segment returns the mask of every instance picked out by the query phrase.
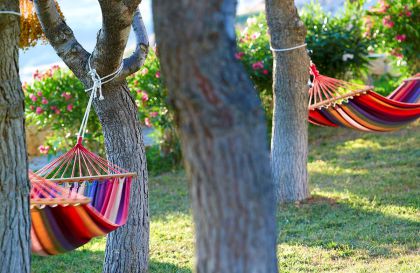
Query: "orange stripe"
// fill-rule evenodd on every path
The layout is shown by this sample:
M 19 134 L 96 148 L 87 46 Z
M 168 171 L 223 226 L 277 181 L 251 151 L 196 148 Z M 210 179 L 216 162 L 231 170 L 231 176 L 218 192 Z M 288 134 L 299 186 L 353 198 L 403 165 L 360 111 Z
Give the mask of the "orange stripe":
M 342 110 L 349 116 L 357 122 L 365 127 L 366 127 L 372 130 L 384 132 L 392 131 L 396 129 L 395 127 L 391 128 L 387 127 L 382 127 L 378 126 L 372 122 L 373 123 L 370 123 L 364 120 L 357 115 L 357 113 L 355 113 L 348 108 L 347 105 L 343 105 L 345 104 L 341 105 Z
M 39 242 L 42 246 L 42 247 L 47 254 L 52 255 L 58 254 L 60 253 L 57 248 L 57 247 L 54 243 L 53 239 L 50 236 L 50 234 L 47 228 L 46 229 L 46 224 L 43 218 L 39 209 L 32 209 L 31 211 L 32 225 L 39 241 Z

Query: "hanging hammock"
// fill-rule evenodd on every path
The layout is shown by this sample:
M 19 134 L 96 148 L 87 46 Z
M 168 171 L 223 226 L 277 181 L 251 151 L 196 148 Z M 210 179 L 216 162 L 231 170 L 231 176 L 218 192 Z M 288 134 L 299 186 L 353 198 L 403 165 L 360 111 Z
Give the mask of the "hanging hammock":
M 30 198 L 32 222 L 31 232 L 32 246 L 32 252 L 39 255 L 53 255 L 73 250 L 88 242 L 94 237 L 105 235 L 126 223 L 128 215 L 131 182 L 136 173 L 131 173 L 94 154 L 83 146 L 83 139 L 92 102 L 98 92 L 101 96 L 100 83 L 94 85 L 82 123 L 79 131 L 77 144 L 69 151 L 36 172 L 36 174 L 30 173 L 31 185 L 32 185 Z
M 309 90 L 309 121 L 315 125 L 337 127 L 346 127 L 362 131 L 371 132 L 385 132 L 397 130 L 420 117 L 420 75 L 416 75 L 415 77 L 405 80 L 392 94 L 387 97 L 382 96 L 374 92 L 372 87 L 360 85 L 339 80 L 322 75 L 318 71 L 315 65 L 311 64 L 310 70 L 313 77 L 312 87 Z

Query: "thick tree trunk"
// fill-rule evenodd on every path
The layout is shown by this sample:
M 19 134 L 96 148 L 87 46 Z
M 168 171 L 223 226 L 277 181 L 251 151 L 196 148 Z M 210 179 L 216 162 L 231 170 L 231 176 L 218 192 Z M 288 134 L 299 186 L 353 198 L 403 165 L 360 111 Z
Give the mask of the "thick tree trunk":
M 305 47 L 283 52 L 273 52 L 274 56 L 273 94 L 274 104 L 271 149 L 271 162 L 274 182 L 277 186 L 277 197 L 280 203 L 303 200 L 309 197 L 307 166 L 308 140 L 307 120 L 308 110 L 307 106 L 308 100 L 307 96 L 308 88 L 307 84 L 309 77 L 309 60 Z M 277 49 L 288 48 L 301 45 L 305 42 L 306 30 L 298 15 L 293 0 L 266 0 L 266 11 L 272 47 Z
M 234 273 L 249 272 L 273 273 L 277 271 L 274 185 L 271 179 L 265 121 L 260 102 L 244 69 L 234 57 L 236 47 L 234 25 L 236 1 L 178 1 L 156 0 L 153 4 L 157 41 L 164 80 L 169 90 L 170 100 L 175 109 L 190 186 L 196 234 L 196 269 L 197 273 L 230 272 Z M 176 17 L 176 25 L 172 19 Z
M 107 272 L 111 273 L 118 272 L 136 272 L 143 273 L 148 272 L 149 232 L 148 191 L 148 182 L 145 152 L 145 148 L 140 124 L 137 118 L 137 107 L 134 100 L 131 96 L 125 82 L 119 85 L 104 85 L 104 101 L 95 101 L 95 109 L 103 128 L 106 149 L 109 160 L 114 163 L 123 168 L 137 173 L 138 175 L 133 181 L 130 194 L 130 209 L 127 224 L 108 235 L 103 272 Z
M 17 15 L 0 14 L 0 269 L 0 273 L 19 272 L 30 272 L 30 234 L 29 183 L 27 171 L 27 160 L 24 121 L 24 98 L 18 71 L 18 47 L 20 28 L 20 19 Z M 19 0 L 0 0 L 0 10 L 19 11 Z

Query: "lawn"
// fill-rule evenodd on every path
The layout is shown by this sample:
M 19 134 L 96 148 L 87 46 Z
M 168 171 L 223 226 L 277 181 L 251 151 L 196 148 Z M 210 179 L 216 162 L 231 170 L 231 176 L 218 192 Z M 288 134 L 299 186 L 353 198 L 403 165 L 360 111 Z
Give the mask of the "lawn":
M 420 140 L 420 123 L 411 127 L 394 133 L 382 134 L 364 134 L 342 129 L 310 128 L 310 151 L 309 162 L 310 182 L 312 198 L 302 203 L 281 206 L 277 212 L 278 234 L 278 252 L 280 272 L 420 272 Z M 150 212 L 151 216 L 150 273 L 192 272 L 194 251 L 193 227 L 186 180 L 184 171 L 178 171 L 150 178 Z M 33 273 L 50 272 L 101 272 L 104 254 L 105 238 L 99 238 L 71 253 L 52 257 L 32 257 Z

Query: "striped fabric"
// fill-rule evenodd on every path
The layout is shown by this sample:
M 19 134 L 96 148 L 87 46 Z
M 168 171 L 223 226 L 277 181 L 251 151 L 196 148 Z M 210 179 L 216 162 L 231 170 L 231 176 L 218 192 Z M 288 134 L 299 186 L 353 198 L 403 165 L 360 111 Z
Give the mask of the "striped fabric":
M 331 99 L 327 104 L 323 105 L 318 102 L 317 107 L 309 107 L 309 121 L 315 125 L 337 127 L 345 127 L 362 131 L 371 132 L 387 132 L 397 130 L 420 117 L 420 79 L 418 74 L 416 77 L 405 81 L 388 97 L 384 97 L 370 90 L 361 90 L 364 92 L 355 92 L 351 96 L 345 97 L 341 96 L 340 99 L 331 104 Z M 322 86 L 322 83 L 316 87 Z
M 127 176 L 126 178 L 114 178 L 103 181 L 84 182 L 70 185 L 63 188 L 69 197 L 75 194 L 83 195 L 91 200 L 91 203 L 78 205 L 78 204 L 43 206 L 32 206 L 31 210 L 32 224 L 31 231 L 32 253 L 45 256 L 58 254 L 73 250 L 83 245 L 88 242 L 94 237 L 105 235 L 126 223 L 128 215 L 130 187 L 132 178 Z

